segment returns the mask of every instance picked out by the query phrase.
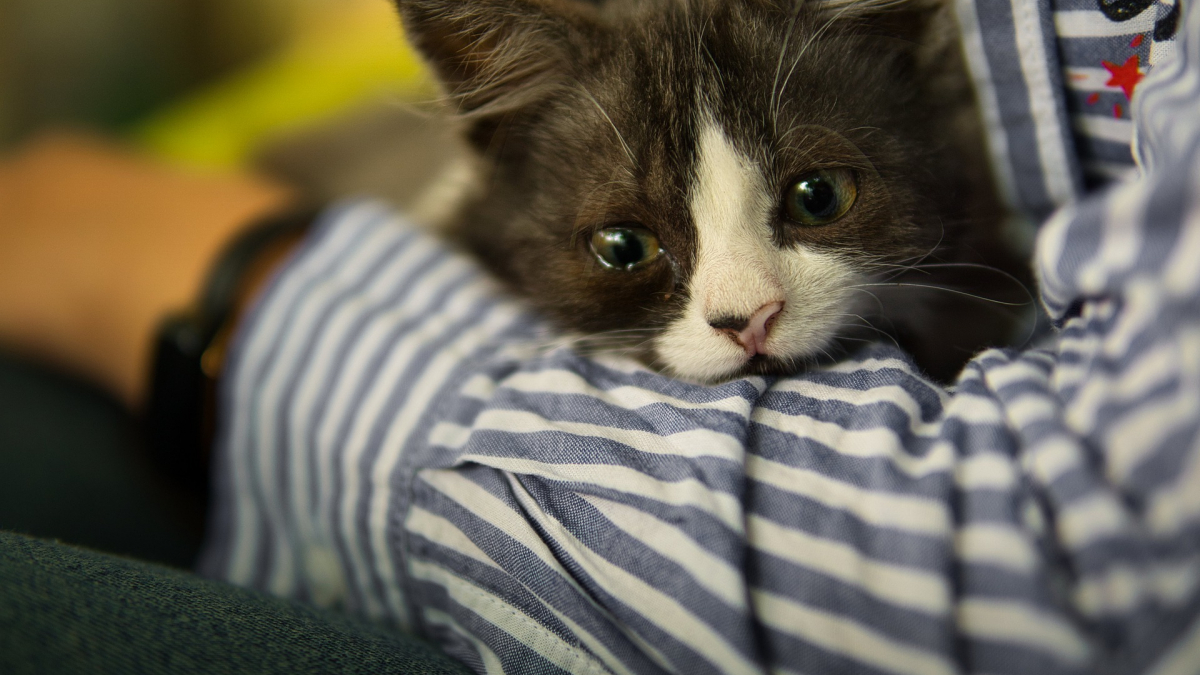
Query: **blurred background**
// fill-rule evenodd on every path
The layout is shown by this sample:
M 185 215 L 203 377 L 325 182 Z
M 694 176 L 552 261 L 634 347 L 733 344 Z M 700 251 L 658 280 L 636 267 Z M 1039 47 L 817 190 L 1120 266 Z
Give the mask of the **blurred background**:
M 139 411 L 143 408 L 155 327 L 168 315 L 190 307 L 206 271 L 227 241 L 254 220 L 300 203 L 322 203 L 352 194 L 382 197 L 408 210 L 457 153 L 454 136 L 437 110 L 438 93 L 404 36 L 391 0 L 0 0 L 0 528 L 186 566 L 198 547 L 205 496 L 184 491 L 147 463 Z
M 438 107 L 439 92 L 406 41 L 392 0 L 0 0 L 0 344 L 79 370 L 137 407 L 150 329 L 162 313 L 190 302 L 205 269 L 222 245 L 254 219 L 299 203 L 322 205 L 351 195 L 382 198 L 428 222 L 445 206 L 427 188 L 459 154 L 456 138 Z M 130 317 L 114 322 L 126 298 Z M 108 304 L 108 317 L 93 316 Z
M 85 128 L 124 138 L 158 155 L 183 164 L 220 168 L 245 165 L 269 142 L 377 101 L 404 102 L 429 98 L 433 91 L 417 60 L 404 44 L 394 8 L 385 0 L 0 0 L 0 153 L 46 128 Z

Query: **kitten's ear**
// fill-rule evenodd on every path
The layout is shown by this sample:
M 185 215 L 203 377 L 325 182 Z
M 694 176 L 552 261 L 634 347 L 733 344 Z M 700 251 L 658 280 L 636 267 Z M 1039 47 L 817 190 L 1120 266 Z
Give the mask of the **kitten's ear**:
M 514 108 L 536 97 L 566 72 L 564 64 L 574 62 L 581 39 L 595 27 L 594 6 L 577 0 L 396 0 L 407 33 L 414 44 L 425 56 L 463 113 L 481 113 Z

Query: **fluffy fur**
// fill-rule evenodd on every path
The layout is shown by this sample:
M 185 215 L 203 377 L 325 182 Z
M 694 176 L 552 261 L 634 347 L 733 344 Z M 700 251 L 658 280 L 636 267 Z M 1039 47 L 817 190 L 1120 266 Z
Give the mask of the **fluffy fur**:
M 477 157 L 478 186 L 460 206 L 453 235 L 503 280 L 561 326 L 588 334 L 580 345 L 625 350 L 676 376 L 708 382 L 748 372 L 783 372 L 829 357 L 881 332 L 903 344 L 934 377 L 949 377 L 976 349 L 1004 338 L 1014 319 L 1006 305 L 977 299 L 1014 286 L 1006 273 L 974 274 L 977 270 L 1021 270 L 999 243 L 1000 210 L 992 193 L 972 100 L 948 8 L 928 0 L 606 0 L 398 0 L 405 28 L 441 78 L 463 121 L 464 132 Z M 802 226 L 788 219 L 780 206 L 787 187 L 809 171 L 841 167 L 855 171 L 859 198 L 844 217 L 825 226 Z M 603 265 L 590 248 L 593 232 L 622 223 L 638 223 L 656 234 L 664 255 L 638 269 L 620 270 Z

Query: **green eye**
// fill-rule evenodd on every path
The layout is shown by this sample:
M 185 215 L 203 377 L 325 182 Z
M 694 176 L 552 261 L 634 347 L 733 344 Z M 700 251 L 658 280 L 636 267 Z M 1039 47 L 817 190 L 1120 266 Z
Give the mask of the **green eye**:
M 784 196 L 784 210 L 787 217 L 800 225 L 817 226 L 832 223 L 846 214 L 856 201 L 857 189 L 854 171 L 844 168 L 836 168 L 817 171 L 802 176 L 790 186 Z
M 654 260 L 660 255 L 661 249 L 658 241 L 654 234 L 647 229 L 633 224 L 626 224 L 599 230 L 593 234 L 591 243 L 593 252 L 605 266 L 623 270 L 631 270 Z

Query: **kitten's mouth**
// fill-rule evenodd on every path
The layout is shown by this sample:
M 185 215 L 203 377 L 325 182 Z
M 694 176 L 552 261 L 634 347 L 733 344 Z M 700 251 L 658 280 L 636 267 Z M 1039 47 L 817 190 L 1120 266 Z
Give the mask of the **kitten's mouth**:
M 771 367 L 774 358 L 764 353 L 756 353 L 749 358 L 744 366 L 747 371 L 756 372 L 762 371 Z
M 723 379 L 732 379 L 745 376 L 769 376 L 793 374 L 802 369 L 822 364 L 834 360 L 828 355 L 813 355 L 800 358 L 793 358 L 774 356 L 767 354 L 757 354 L 746 361 L 742 368 Z
M 794 364 L 771 355 L 762 353 L 758 353 L 747 359 L 740 372 L 735 375 L 768 375 L 788 373 L 794 370 Z
M 725 327 L 722 321 L 704 323 L 704 329 L 695 330 L 695 324 L 685 324 L 673 334 L 670 329 L 651 348 L 644 362 L 677 377 L 690 381 L 713 384 L 747 376 L 765 376 L 784 375 L 829 361 L 828 357 L 836 351 L 829 343 L 837 339 L 814 326 L 808 332 L 799 332 L 793 324 L 780 333 L 783 322 L 776 320 L 777 310 L 772 309 L 756 328 L 743 327 L 739 330 Z

